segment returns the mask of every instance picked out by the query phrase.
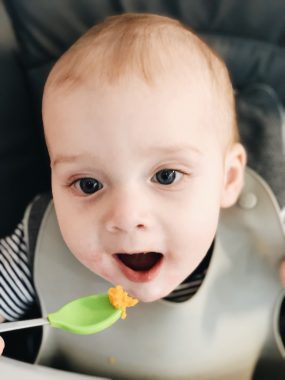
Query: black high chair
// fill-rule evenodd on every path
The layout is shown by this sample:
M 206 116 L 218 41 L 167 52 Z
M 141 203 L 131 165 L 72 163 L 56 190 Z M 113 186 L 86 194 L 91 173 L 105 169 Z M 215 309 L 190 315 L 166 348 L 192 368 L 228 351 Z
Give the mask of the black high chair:
M 158 13 L 179 19 L 197 32 L 224 58 L 230 72 L 236 92 L 239 129 L 248 153 L 248 164 L 270 184 L 282 209 L 285 205 L 285 118 L 284 114 L 285 90 L 285 2 L 281 0 L 218 0 L 214 1 L 200 0 L 144 0 L 4 0 L 0 1 L 0 169 L 1 174 L 0 201 L 0 238 L 10 234 L 22 217 L 26 206 L 39 193 L 50 191 L 50 177 L 49 162 L 42 131 L 41 110 L 41 100 L 44 84 L 51 67 L 60 55 L 82 34 L 90 27 L 108 16 L 128 12 Z M 33 363 L 40 345 L 41 329 L 5 334 L 6 350 L 0 361 L 0 373 L 5 378 L 27 376 L 31 379 L 65 379 L 84 379 L 88 377 L 22 363 Z M 36 304 L 25 318 L 39 316 L 40 310 Z M 273 379 L 285 379 L 285 367 Z M 255 379 L 262 379 L 262 369 L 257 369 Z

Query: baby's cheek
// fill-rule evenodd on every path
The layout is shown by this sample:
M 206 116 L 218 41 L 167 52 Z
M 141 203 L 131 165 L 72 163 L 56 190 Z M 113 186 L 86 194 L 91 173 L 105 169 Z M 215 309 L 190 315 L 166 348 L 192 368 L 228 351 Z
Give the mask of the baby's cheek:
M 95 235 L 88 236 L 88 234 L 78 235 L 78 238 L 73 238 L 69 239 L 68 246 L 73 255 L 85 266 L 90 270 L 104 277 L 105 278 L 108 273 L 108 262 L 109 258 L 100 247 L 99 243 L 95 237 Z
M 102 259 L 102 255 L 96 244 L 93 241 L 89 241 L 83 237 L 84 238 L 80 238 L 72 243 L 75 243 L 71 245 L 71 250 L 74 255 L 81 261 L 89 265 L 93 264 L 97 265 L 101 264 Z
M 94 250 L 94 243 L 90 240 L 86 234 L 84 234 L 80 233 L 80 230 L 71 228 L 67 229 L 68 228 L 62 228 L 62 235 L 64 240 L 66 244 L 69 249 L 73 254 L 76 257 L 81 261 L 88 262 L 91 260 L 92 253 Z
M 63 234 L 64 239 L 73 247 L 79 247 L 81 251 L 85 247 L 87 248 L 91 246 L 92 240 L 92 235 L 90 229 L 85 221 L 81 218 L 74 216 L 68 220 L 70 221 L 64 221 L 64 219 L 62 223 L 58 222 L 63 225 L 61 229 Z
M 69 247 L 70 250 L 77 260 L 79 261 L 86 267 L 93 272 L 97 274 L 102 275 L 103 270 L 102 269 L 104 265 L 103 264 L 104 258 L 103 260 L 103 255 L 98 252 L 89 249 L 85 246 L 79 243 L 79 244 L 74 245 Z
M 97 254 L 93 254 L 91 255 L 87 253 L 81 253 L 79 257 L 75 255 L 80 262 L 91 271 L 99 276 L 112 283 L 115 284 L 113 280 L 114 276 L 113 270 L 114 268 L 111 264 L 108 256 L 99 253 Z

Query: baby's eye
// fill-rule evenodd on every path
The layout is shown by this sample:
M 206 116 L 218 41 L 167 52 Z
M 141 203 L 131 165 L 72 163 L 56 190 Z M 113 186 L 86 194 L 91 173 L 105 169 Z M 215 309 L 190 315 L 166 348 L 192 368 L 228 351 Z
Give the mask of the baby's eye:
M 76 189 L 88 195 L 92 194 L 103 188 L 103 185 L 97 180 L 93 178 L 82 178 L 74 182 L 74 185 Z
M 176 170 L 170 169 L 165 169 L 158 171 L 152 178 L 153 182 L 157 182 L 163 185 L 169 185 L 180 179 L 183 174 L 183 173 L 180 172 Z

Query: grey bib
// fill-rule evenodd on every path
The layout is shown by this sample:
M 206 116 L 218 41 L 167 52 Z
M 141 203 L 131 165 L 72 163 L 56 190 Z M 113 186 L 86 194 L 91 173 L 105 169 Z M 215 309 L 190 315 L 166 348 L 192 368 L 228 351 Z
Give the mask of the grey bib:
M 267 185 L 252 171 L 247 170 L 245 186 L 237 205 L 222 212 L 214 250 L 206 277 L 197 293 L 188 301 L 177 304 L 162 300 L 137 306 L 129 310 L 127 319 L 116 323 L 110 328 L 95 335 L 81 336 L 45 326 L 42 343 L 37 362 L 41 364 L 61 367 L 79 372 L 117 379 L 149 379 L 242 380 L 250 379 L 259 369 L 266 379 L 272 378 L 273 370 L 284 371 L 284 350 L 278 331 L 278 317 L 284 293 L 279 282 L 278 267 L 280 259 L 285 256 L 285 238 L 276 200 Z M 96 293 L 104 293 L 111 285 L 90 271 L 77 261 L 69 251 L 61 238 L 52 201 L 44 214 L 37 241 L 34 262 L 34 278 L 43 314 L 54 311 L 74 298 Z

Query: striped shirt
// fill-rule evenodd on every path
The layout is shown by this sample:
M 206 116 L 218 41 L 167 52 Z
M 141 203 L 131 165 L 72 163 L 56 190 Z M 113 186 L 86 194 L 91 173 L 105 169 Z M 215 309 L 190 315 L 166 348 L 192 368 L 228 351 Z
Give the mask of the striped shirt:
M 27 243 L 24 236 L 24 232 L 23 223 L 20 223 L 16 228 L 13 234 L 10 236 L 0 240 L 0 289 L 1 293 L 0 302 L 0 315 L 5 319 L 11 321 L 19 319 L 30 307 L 34 301 L 35 297 L 35 293 L 32 281 L 32 277 L 28 262 L 27 249 Z
M 0 240 L 0 289 L 1 293 L 0 302 L 0 314 L 6 321 L 13 321 L 19 319 L 28 311 L 35 299 L 35 292 L 33 284 L 32 275 L 28 260 L 28 246 L 24 232 L 22 221 L 17 227 L 12 235 Z M 193 273 L 166 297 L 164 299 L 171 302 L 182 302 L 189 299 L 196 293 L 205 277 L 212 253 L 212 249 L 210 249 L 207 255 Z

